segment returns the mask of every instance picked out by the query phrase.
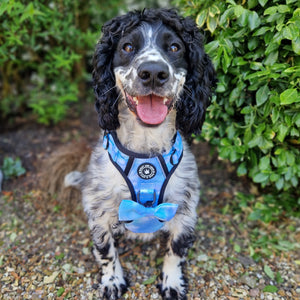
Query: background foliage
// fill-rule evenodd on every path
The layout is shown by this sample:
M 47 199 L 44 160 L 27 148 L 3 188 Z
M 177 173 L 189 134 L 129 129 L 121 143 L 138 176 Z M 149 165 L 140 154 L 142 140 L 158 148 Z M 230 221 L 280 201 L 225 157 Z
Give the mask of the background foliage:
M 101 0 L 88 0 L 84 1 L 78 0 L 1 0 L 0 15 L 0 117 L 11 120 L 17 115 L 23 116 L 32 112 L 38 117 L 37 121 L 44 124 L 55 123 L 63 119 L 74 103 L 88 98 L 93 99 L 92 89 L 86 86 L 91 81 L 91 60 L 96 42 L 100 34 L 100 29 L 104 22 L 120 13 L 130 9 L 136 9 L 148 6 L 155 7 L 162 5 L 168 6 L 168 0 L 161 1 L 155 0 L 146 1 L 126 0 L 113 0 L 109 1 Z
M 254 181 L 280 195 L 277 200 L 283 202 L 291 202 L 289 207 L 294 207 L 300 204 L 299 191 L 300 167 L 300 91 L 299 87 L 300 79 L 300 10 L 298 0 L 278 0 L 220 1 L 197 0 L 193 2 L 183 1 L 176 1 L 186 14 L 191 15 L 195 18 L 199 26 L 203 27 L 207 40 L 206 50 L 212 59 L 217 70 L 219 82 L 217 88 L 215 97 L 209 111 L 202 136 L 217 147 L 221 158 L 230 160 L 238 165 L 237 171 L 239 175 L 247 175 Z M 274 202 L 274 198 L 269 195 L 265 200 L 270 203 Z
M 0 8 L 0 72 L 1 92 L 0 113 L 2 117 L 21 115 L 32 110 L 37 114 L 39 123 L 57 122 L 65 116 L 72 104 L 82 98 L 87 96 L 85 85 L 88 79 L 86 70 L 96 42 L 99 36 L 101 23 L 115 15 L 121 7 L 118 0 L 109 1 L 97 0 L 78 1 L 68 0 L 60 1 L 42 0 L 2 0 Z

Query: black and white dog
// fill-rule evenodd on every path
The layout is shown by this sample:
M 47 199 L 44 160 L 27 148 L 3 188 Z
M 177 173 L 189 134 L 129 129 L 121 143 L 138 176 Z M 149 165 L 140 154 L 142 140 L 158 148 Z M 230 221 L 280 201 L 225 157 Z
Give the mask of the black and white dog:
M 93 75 L 99 124 L 103 131 L 99 142 L 93 152 L 87 172 L 83 174 L 82 188 L 84 209 L 87 215 L 93 241 L 93 254 L 101 269 L 101 281 L 99 285 L 99 294 L 101 299 L 118 299 L 126 289 L 127 285 L 118 256 L 114 235 L 125 234 L 128 238 L 148 240 L 162 233 L 167 244 L 162 273 L 162 280 L 160 290 L 163 299 L 186 299 L 187 289 L 187 282 L 182 269 L 187 252 L 194 240 L 194 229 L 197 219 L 196 209 L 199 198 L 199 182 L 195 160 L 184 138 L 200 132 L 211 97 L 211 91 L 216 81 L 213 66 L 203 47 L 203 37 L 192 19 L 179 17 L 174 10 L 164 9 L 145 9 L 117 17 L 105 24 L 102 29 L 102 37 L 96 46 Z

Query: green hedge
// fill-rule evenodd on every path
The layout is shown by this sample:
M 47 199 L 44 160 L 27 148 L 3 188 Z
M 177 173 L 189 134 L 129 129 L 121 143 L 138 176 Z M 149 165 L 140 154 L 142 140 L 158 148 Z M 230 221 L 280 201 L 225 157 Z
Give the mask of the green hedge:
M 206 50 L 212 59 L 217 70 L 219 82 L 216 91 L 216 95 L 209 109 L 205 125 L 203 129 L 203 137 L 217 146 L 221 158 L 230 160 L 238 165 L 237 175 L 247 175 L 255 182 L 274 191 L 281 191 L 293 201 L 293 205 L 300 203 L 299 181 L 300 177 L 300 96 L 299 92 L 300 74 L 300 9 L 297 0 L 271 0 L 225 1 L 199 0 L 192 2 L 181 0 L 176 1 L 187 15 L 192 15 L 196 21 L 205 31 L 207 41 Z
M 121 0 L 104 1 L 100 0 L 66 0 L 62 1 L 42 0 L 1 0 L 0 11 L 0 88 L 0 117 L 5 118 L 9 116 L 22 115 L 28 111 L 36 113 L 39 122 L 47 124 L 51 122 L 57 122 L 65 117 L 66 113 L 79 98 L 84 98 L 91 89 L 85 87 L 88 77 L 86 70 L 93 52 L 96 41 L 99 37 L 100 27 L 103 22 L 116 14 L 120 7 Z

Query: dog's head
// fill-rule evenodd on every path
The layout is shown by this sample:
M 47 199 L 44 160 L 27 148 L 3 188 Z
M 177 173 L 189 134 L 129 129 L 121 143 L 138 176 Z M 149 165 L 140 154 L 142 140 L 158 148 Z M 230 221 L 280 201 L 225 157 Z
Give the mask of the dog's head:
M 93 75 L 96 98 L 96 106 L 99 116 L 99 124 L 101 128 L 108 130 L 114 130 L 119 127 L 118 112 L 118 101 L 126 101 L 128 108 L 135 113 L 139 122 L 146 125 L 157 126 L 163 122 L 171 109 L 175 108 L 177 112 L 176 117 L 176 126 L 183 134 L 188 135 L 200 132 L 205 116 L 205 111 L 210 102 L 211 90 L 215 83 L 215 72 L 210 60 L 203 50 L 203 39 L 194 21 L 188 18 L 179 17 L 174 10 L 160 9 L 148 9 L 141 12 L 137 11 L 115 18 L 104 25 L 102 29 L 103 35 L 96 48 L 94 59 L 94 68 Z

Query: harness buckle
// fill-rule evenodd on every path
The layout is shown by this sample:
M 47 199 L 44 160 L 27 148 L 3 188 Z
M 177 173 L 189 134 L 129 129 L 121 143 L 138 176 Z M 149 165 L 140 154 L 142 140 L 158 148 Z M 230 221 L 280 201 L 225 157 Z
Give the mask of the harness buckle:
M 137 202 L 138 202 L 144 206 L 147 207 L 151 207 L 155 204 L 156 200 L 156 193 L 154 189 L 141 189 L 137 194 Z

